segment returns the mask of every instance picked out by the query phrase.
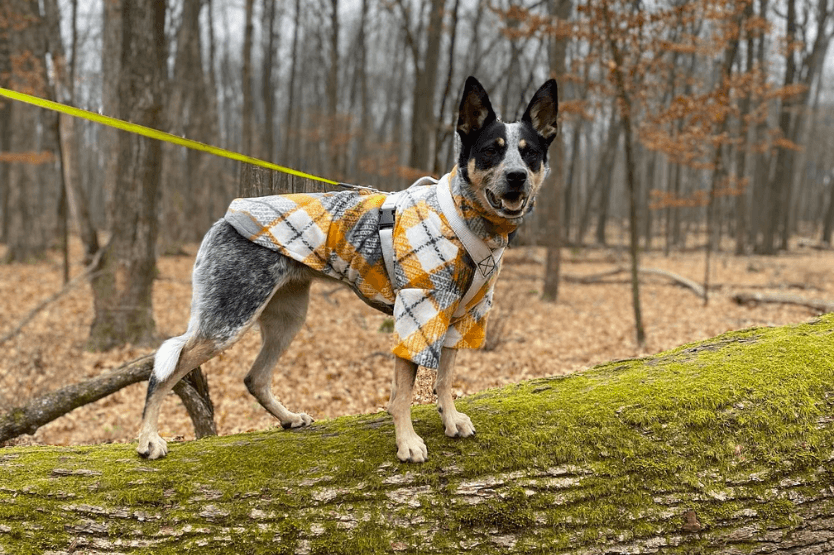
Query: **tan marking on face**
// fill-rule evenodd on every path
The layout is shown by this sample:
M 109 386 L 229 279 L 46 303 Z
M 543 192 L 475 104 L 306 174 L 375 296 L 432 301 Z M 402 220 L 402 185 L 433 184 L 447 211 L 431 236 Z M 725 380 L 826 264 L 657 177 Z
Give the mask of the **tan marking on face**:
M 496 143 L 499 147 L 503 147 L 505 144 L 505 142 L 503 138 L 500 137 L 496 139 Z
M 474 186 L 476 184 L 475 183 L 473 175 L 475 172 L 475 162 L 474 158 L 470 159 L 467 165 L 468 175 L 470 182 L 472 182 Z
M 521 139 L 518 144 L 519 149 L 522 149 L 526 147 L 527 145 L 526 141 L 525 139 Z
M 545 164 L 541 164 L 539 170 L 535 172 L 531 171 L 528 171 L 530 182 L 532 186 L 531 188 L 530 195 L 531 200 L 535 198 L 544 180 L 547 173 Z
M 475 160 L 471 158 L 467 165 L 468 175 L 470 181 L 473 189 L 478 193 L 479 197 L 483 197 L 483 189 L 491 185 L 496 180 L 496 175 L 500 175 L 503 171 L 503 165 L 483 170 L 476 169 Z M 485 199 L 482 199 L 484 203 L 486 203 Z M 488 206 L 488 204 L 484 204 L 484 206 Z

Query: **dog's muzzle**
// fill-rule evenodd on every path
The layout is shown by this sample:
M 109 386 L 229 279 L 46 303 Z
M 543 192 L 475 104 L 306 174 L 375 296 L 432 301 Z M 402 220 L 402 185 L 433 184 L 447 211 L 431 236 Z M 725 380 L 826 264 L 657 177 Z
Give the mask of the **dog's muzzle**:
M 527 171 L 510 171 L 505 174 L 505 185 L 502 191 L 497 193 L 488 188 L 485 191 L 486 198 L 492 208 L 508 217 L 518 217 L 523 215 L 529 196 L 527 188 Z

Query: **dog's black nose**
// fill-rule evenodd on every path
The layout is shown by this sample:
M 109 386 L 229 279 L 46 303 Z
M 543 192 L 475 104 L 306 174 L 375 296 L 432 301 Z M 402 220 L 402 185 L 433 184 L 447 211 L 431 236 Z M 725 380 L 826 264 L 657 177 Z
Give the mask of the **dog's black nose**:
M 524 187 L 526 180 L 527 175 L 526 171 L 520 170 L 506 172 L 506 177 L 507 183 L 510 190 L 520 190 Z

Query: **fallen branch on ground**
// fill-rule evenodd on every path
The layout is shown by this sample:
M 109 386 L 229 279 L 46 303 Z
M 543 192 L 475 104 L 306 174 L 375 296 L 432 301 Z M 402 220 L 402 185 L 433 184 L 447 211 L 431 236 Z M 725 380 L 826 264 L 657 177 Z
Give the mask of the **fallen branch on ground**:
M 135 360 L 105 374 L 77 384 L 73 384 L 34 399 L 24 406 L 12 408 L 0 415 L 0 444 L 22 434 L 33 434 L 38 428 L 79 407 L 96 401 L 134 383 L 147 380 L 153 367 L 153 353 Z
M 655 268 L 640 268 L 637 273 L 645 275 L 654 275 L 664 277 L 690 290 L 700 298 L 704 299 L 704 287 L 694 281 L 669 271 Z M 630 271 L 622 266 L 614 269 L 599 273 L 581 276 L 569 275 L 564 275 L 563 279 L 567 282 L 586 284 L 598 283 L 602 281 L 606 278 L 615 276 Z
M 147 381 L 153 368 L 154 354 L 149 354 L 119 367 L 107 373 L 80 383 L 70 385 L 30 400 L 27 404 L 21 407 L 13 407 L 0 414 L 0 445 L 7 441 L 24 434 L 33 434 L 42 426 L 84 405 L 95 402 L 128 386 L 143 381 Z M 195 436 L 199 438 L 216 434 L 212 404 L 208 394 L 208 386 L 199 366 L 176 385 L 174 391 L 182 400 L 195 428 Z
M 834 312 L 834 302 L 821 299 L 810 299 L 799 296 L 786 294 L 773 294 L 742 292 L 733 295 L 733 299 L 739 304 L 753 304 L 762 303 L 785 304 L 797 305 L 806 307 L 822 313 Z

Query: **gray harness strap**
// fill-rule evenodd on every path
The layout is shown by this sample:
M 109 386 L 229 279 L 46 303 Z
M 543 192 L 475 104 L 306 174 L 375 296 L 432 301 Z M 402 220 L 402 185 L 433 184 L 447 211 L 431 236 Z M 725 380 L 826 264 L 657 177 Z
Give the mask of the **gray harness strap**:
M 392 233 L 396 218 L 396 207 L 398 198 L 402 195 L 402 191 L 389 194 L 380 209 L 379 228 L 379 234 L 382 252 L 386 270 L 388 274 L 392 289 L 395 290 L 396 286 L 394 263 L 394 250 Z
M 440 182 L 430 177 L 423 177 L 411 186 L 437 184 L 437 195 L 441 210 L 458 238 L 477 267 L 471 285 L 459 304 L 454 316 L 459 317 L 465 315 L 467 305 L 489 279 L 500 261 L 504 248 L 493 250 L 470 230 L 458 212 L 451 194 L 449 178 L 447 174 Z M 392 288 L 396 289 L 396 278 L 394 264 L 393 230 L 396 218 L 396 207 L 403 190 L 388 195 L 380 210 L 379 233 L 383 257 Z

